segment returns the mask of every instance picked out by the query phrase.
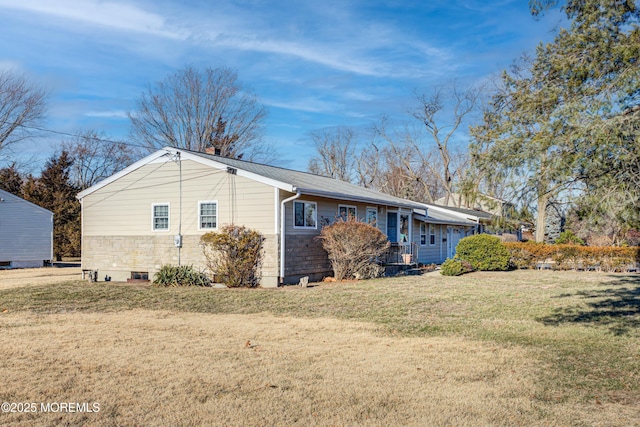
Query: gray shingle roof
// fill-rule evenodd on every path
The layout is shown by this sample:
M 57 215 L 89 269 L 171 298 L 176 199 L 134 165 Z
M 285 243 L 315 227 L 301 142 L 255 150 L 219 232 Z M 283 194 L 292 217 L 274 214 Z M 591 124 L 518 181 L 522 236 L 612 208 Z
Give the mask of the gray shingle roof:
M 227 158 L 210 154 L 185 150 L 181 150 L 231 167 L 265 177 L 282 183 L 289 184 L 302 194 L 318 196 L 336 199 L 387 205 L 410 208 L 420 208 L 424 205 L 405 199 L 399 198 L 335 179 L 308 173 L 241 160 Z
M 479 210 L 471 209 L 460 208 L 444 206 L 439 206 L 445 209 L 467 215 L 475 216 L 479 218 L 490 220 L 493 219 L 493 215 L 487 212 Z M 431 216 L 431 211 L 430 214 Z

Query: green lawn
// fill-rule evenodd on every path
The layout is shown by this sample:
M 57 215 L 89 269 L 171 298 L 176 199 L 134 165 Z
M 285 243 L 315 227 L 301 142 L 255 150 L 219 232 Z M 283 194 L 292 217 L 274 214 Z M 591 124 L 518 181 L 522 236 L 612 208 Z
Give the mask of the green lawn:
M 119 312 L 134 309 L 167 310 L 177 312 L 223 313 L 237 314 L 260 313 L 307 318 L 333 318 L 366 322 L 377 325 L 380 334 L 391 336 L 423 336 L 460 337 L 496 344 L 527 348 L 540 363 L 538 378 L 541 386 L 534 397 L 542 401 L 582 402 L 615 402 L 626 405 L 639 405 L 640 398 L 640 275 L 541 271 L 516 271 L 503 273 L 475 273 L 458 277 L 445 277 L 435 274 L 337 284 L 318 284 L 309 288 L 287 287 L 275 290 L 253 289 L 162 288 L 112 283 L 65 282 L 60 284 L 34 287 L 28 286 L 0 291 L 0 312 L 66 313 L 71 312 Z

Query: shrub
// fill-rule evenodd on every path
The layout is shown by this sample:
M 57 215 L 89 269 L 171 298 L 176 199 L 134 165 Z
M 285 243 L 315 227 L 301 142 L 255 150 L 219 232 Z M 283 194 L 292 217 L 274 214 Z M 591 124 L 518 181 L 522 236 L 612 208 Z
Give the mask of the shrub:
M 183 286 L 210 286 L 210 281 L 208 277 L 205 273 L 197 271 L 191 266 L 181 266 L 163 265 L 159 271 L 155 273 L 153 283 L 158 286 L 166 287 Z
M 562 270 L 573 269 L 577 269 L 579 265 L 580 257 L 580 252 L 579 247 L 574 244 L 570 244 L 568 245 L 562 245 L 566 247 L 564 247 L 560 250 L 558 250 L 553 254 L 552 259 L 556 263 L 555 268 Z
M 514 243 L 504 243 L 505 247 L 509 250 L 511 258 L 511 264 L 520 269 L 534 269 L 539 262 L 543 262 L 553 257 L 559 249 L 559 245 L 548 245 L 543 243 L 529 242 L 518 242 Z
M 541 243 L 525 242 L 504 244 L 510 252 L 512 264 L 519 268 L 535 268 L 537 264 L 551 260 L 556 262 L 555 268 L 566 270 L 571 269 L 596 269 L 606 271 L 623 271 L 629 268 L 634 268 L 640 260 L 640 247 L 610 247 L 563 245 L 549 245 Z
M 200 238 L 209 271 L 216 276 L 216 279 L 230 287 L 255 287 L 259 285 L 260 277 L 260 269 L 262 261 L 262 249 L 264 238 L 260 232 L 242 226 L 232 225 L 226 225 L 221 228 L 219 232 L 210 232 L 205 234 Z
M 499 238 L 485 234 L 478 234 L 461 239 L 456 248 L 456 258 L 468 261 L 474 270 L 487 271 L 504 271 L 509 268 L 510 254 Z
M 458 259 L 451 259 L 447 258 L 441 266 L 440 271 L 441 275 L 450 276 L 457 276 L 473 271 L 473 269 L 470 263 L 466 261 Z
M 567 230 L 560 233 L 559 237 L 555 240 L 555 244 L 581 245 L 585 245 L 585 242 L 577 236 L 571 231 Z
M 376 261 L 390 246 L 386 236 L 376 227 L 353 218 L 347 220 L 339 219 L 333 224 L 323 227 L 319 238 L 322 242 L 323 247 L 327 252 L 336 280 L 341 280 L 355 278 L 364 279 L 378 277 L 385 271 Z

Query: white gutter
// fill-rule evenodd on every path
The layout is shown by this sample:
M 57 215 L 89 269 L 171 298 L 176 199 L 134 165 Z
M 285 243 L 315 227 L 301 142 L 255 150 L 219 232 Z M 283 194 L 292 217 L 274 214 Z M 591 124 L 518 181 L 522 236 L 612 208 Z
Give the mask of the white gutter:
M 337 194 L 333 192 L 300 188 L 297 188 L 297 191 L 306 194 L 304 195 L 323 197 L 336 200 L 375 204 L 387 206 L 398 206 L 398 208 L 419 209 L 424 209 L 426 206 L 420 203 L 402 199 L 391 200 L 381 199 L 374 196 L 369 197 L 365 196 L 356 196 L 344 194 Z
M 286 199 L 282 200 L 281 204 L 280 215 L 280 280 L 284 281 L 285 269 L 285 216 L 286 218 L 285 204 L 301 197 L 301 192 L 297 191 L 296 195 Z

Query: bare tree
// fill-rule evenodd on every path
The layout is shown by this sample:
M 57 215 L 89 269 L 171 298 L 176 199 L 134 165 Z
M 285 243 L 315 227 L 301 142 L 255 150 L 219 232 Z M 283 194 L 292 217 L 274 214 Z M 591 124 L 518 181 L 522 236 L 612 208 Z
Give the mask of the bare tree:
M 131 146 L 121 142 L 115 142 L 93 130 L 89 130 L 80 134 L 75 139 L 62 142 L 62 150 L 68 153 L 74 161 L 70 168 L 70 180 L 77 187 L 82 190 L 87 188 L 108 177 L 127 166 L 138 158 L 138 153 Z
M 424 144 L 420 130 L 409 124 L 405 124 L 399 128 L 394 129 L 387 118 L 383 118 L 375 127 L 373 132 L 383 141 L 382 155 L 384 168 L 382 174 L 384 178 L 380 182 L 380 190 L 390 194 L 418 201 L 422 201 L 431 203 L 442 195 L 442 179 L 440 178 L 441 160 L 435 152 Z
M 346 127 L 335 127 L 312 132 L 311 136 L 317 152 L 316 156 L 310 159 L 308 169 L 312 173 L 337 179 L 348 182 L 353 181 L 356 168 L 355 154 L 356 148 L 356 134 L 353 129 Z
M 441 171 L 437 175 L 445 194 L 445 205 L 447 205 L 454 192 L 456 183 L 455 176 L 457 171 L 461 171 L 463 164 L 456 165 L 452 157 L 451 143 L 459 136 L 459 131 L 465 122 L 477 109 L 484 93 L 484 86 L 472 86 L 462 90 L 454 83 L 447 86 L 436 87 L 431 94 L 415 94 L 420 106 L 411 114 L 422 123 L 427 133 L 436 145 L 441 161 Z
M 380 189 L 384 166 L 382 156 L 382 151 L 375 139 L 375 134 L 369 144 L 364 146 L 360 151 L 355 159 L 356 183 L 362 187 L 374 189 Z
M 128 113 L 132 126 L 132 135 L 134 139 L 151 150 L 169 146 L 202 152 L 212 149 L 221 156 L 238 158 L 250 155 L 253 147 L 261 143 L 263 132 L 263 121 L 266 116 L 266 109 L 259 104 L 256 96 L 250 91 L 243 87 L 237 76 L 236 72 L 228 68 L 208 68 L 201 70 L 188 66 L 151 85 L 138 99 L 136 111 Z
M 42 88 L 28 82 L 25 77 L 8 71 L 0 71 L 0 151 L 30 136 L 32 132 L 26 127 L 36 125 L 44 117 L 46 93 Z

